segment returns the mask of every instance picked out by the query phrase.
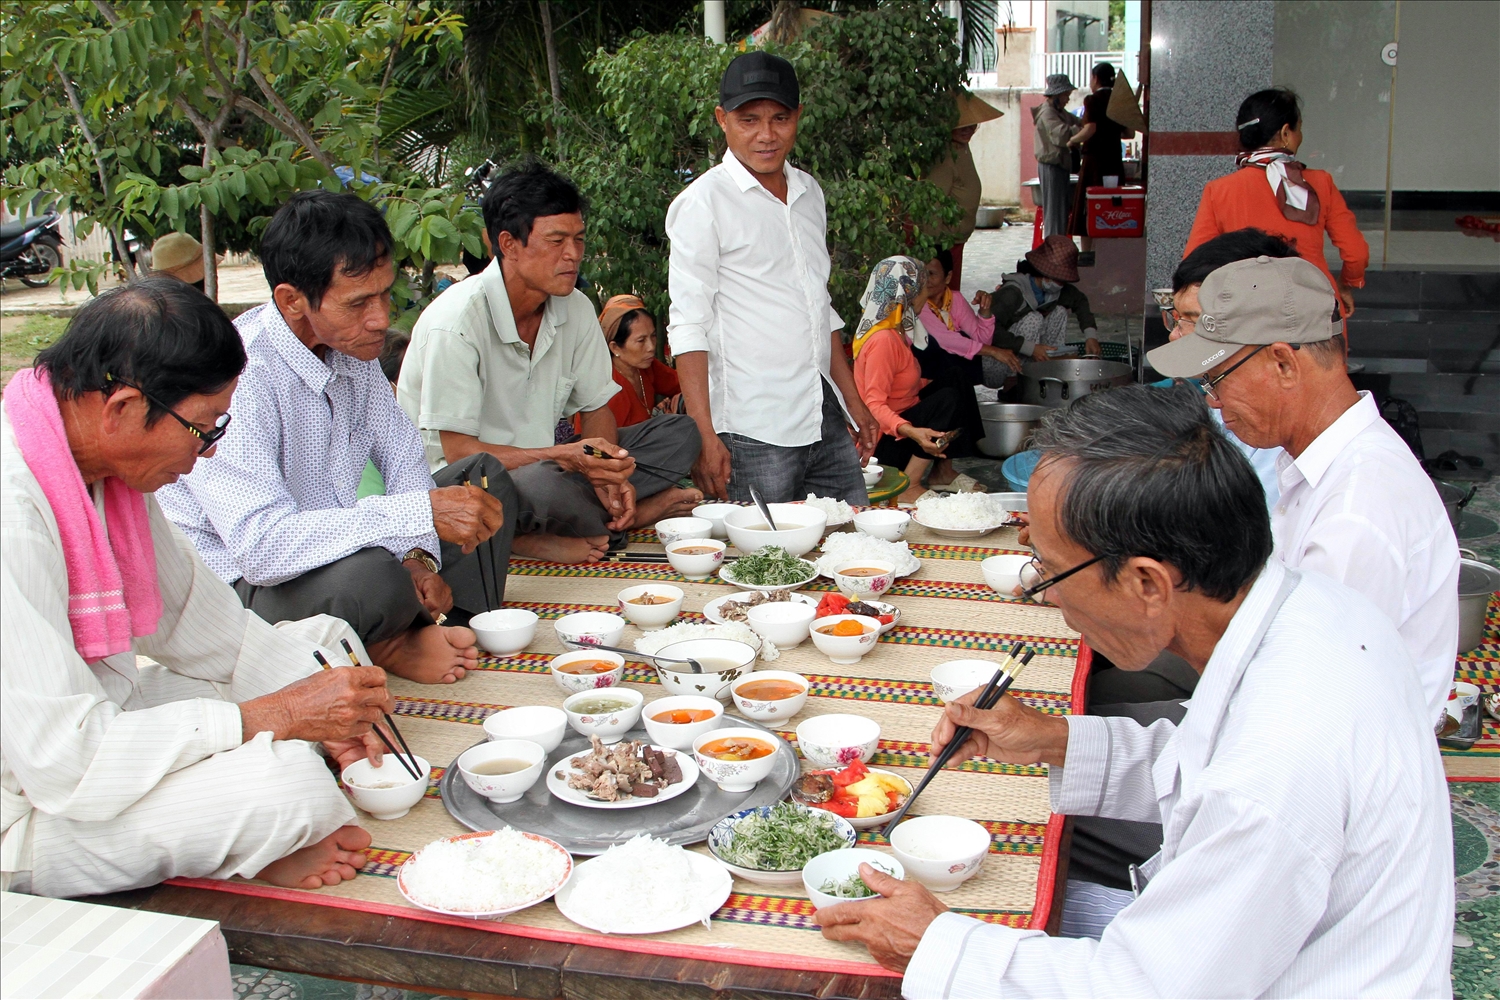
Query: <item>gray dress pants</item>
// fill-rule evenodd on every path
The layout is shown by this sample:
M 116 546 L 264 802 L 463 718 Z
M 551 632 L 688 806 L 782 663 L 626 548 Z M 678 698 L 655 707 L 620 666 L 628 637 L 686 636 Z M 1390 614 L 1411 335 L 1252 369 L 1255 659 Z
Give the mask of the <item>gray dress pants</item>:
M 734 433 L 723 433 L 719 435 L 731 454 L 731 471 L 727 492 L 729 501 L 750 502 L 749 485 L 755 484 L 766 503 L 802 501 L 809 492 L 857 505 L 869 504 L 861 469 L 859 456 L 833 388 L 824 378 L 821 439 L 810 445 L 795 447 L 777 446 Z
M 1038 162 L 1038 174 L 1042 204 L 1044 236 L 1067 233 L 1073 198 L 1073 191 L 1068 167 Z
M 433 624 L 433 619 L 420 602 L 409 573 L 401 564 L 399 555 L 378 547 L 369 547 L 278 585 L 253 586 L 242 578 L 233 585 L 243 604 L 271 623 L 326 614 L 346 620 L 366 645 L 389 640 L 412 628 Z M 504 525 L 491 538 L 466 555 L 458 545 L 441 542 L 441 576 L 453 592 L 455 623 L 466 622 L 470 616 L 501 606 L 512 541 L 517 528 L 519 503 L 516 488 L 500 460 L 482 452 L 441 469 L 434 477 L 438 487 L 462 484 L 466 478 L 477 487 L 487 478 L 490 494 L 500 501 L 504 511 Z

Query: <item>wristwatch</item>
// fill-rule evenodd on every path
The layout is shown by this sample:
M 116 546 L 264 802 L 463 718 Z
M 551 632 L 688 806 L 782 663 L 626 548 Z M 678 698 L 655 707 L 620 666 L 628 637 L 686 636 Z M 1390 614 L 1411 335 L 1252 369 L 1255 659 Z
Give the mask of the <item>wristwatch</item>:
M 401 558 L 403 563 L 410 560 L 417 560 L 424 564 L 431 572 L 435 573 L 439 572 L 439 568 L 438 564 L 433 556 L 421 548 L 412 548 Z

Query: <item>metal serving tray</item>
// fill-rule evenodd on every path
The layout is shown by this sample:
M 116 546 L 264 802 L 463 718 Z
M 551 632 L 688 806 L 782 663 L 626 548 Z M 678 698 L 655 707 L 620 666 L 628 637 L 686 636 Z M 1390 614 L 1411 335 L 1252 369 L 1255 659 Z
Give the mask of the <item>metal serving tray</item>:
M 505 826 L 547 837 L 574 855 L 594 856 L 643 832 L 679 846 L 704 841 L 720 819 L 742 809 L 775 803 L 787 795 L 800 772 L 800 763 L 790 745 L 760 724 L 724 714 L 718 728 L 749 728 L 762 730 L 775 740 L 777 749 L 771 773 L 749 792 L 727 794 L 703 774 L 692 789 L 670 800 L 633 809 L 619 810 L 596 809 L 560 801 L 547 790 L 545 773 L 518 802 L 494 805 L 467 786 L 453 762 L 447 768 L 438 786 L 445 806 L 460 823 L 475 831 L 493 830 Z M 547 758 L 548 769 L 590 748 L 588 739 L 570 731 L 568 737 Z M 650 741 L 644 728 L 636 728 L 622 738 Z

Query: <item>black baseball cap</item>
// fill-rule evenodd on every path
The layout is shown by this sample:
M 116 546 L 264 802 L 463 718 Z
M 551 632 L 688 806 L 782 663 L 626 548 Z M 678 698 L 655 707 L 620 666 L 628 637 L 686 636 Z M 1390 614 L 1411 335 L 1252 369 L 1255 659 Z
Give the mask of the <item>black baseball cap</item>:
M 800 90 L 795 71 L 791 63 L 785 59 L 762 51 L 752 51 L 737 56 L 726 69 L 720 84 L 720 105 L 726 111 L 732 111 L 748 102 L 760 99 L 771 99 L 794 111 L 800 106 Z

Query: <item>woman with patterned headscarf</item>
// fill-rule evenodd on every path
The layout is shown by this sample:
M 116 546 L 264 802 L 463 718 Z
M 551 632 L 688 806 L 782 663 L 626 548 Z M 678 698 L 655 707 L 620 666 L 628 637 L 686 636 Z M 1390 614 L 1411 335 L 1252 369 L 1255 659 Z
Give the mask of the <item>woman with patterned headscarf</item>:
M 972 454 L 973 443 L 984 435 L 975 394 L 971 387 L 935 384 L 923 378 L 913 350 L 927 347 L 927 330 L 915 320 L 922 306 L 923 266 L 908 256 L 887 257 L 874 268 L 861 301 L 863 311 L 854 341 L 854 375 L 859 394 L 876 419 L 883 434 L 874 452 L 879 462 L 902 468 L 912 483 L 899 499 L 912 502 L 928 488 L 947 492 L 984 490 L 972 477 L 957 474 L 950 459 Z

